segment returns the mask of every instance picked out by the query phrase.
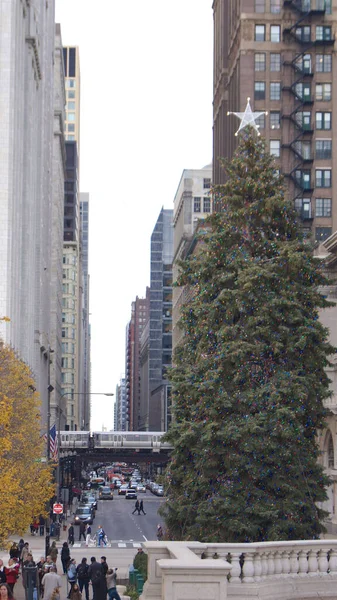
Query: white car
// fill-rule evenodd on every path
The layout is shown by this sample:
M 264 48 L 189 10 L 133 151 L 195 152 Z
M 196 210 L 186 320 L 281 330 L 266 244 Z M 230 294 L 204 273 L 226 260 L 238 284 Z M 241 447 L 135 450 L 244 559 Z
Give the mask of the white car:
M 137 492 L 142 493 L 146 493 L 146 488 L 144 484 L 140 483 L 137 486 Z

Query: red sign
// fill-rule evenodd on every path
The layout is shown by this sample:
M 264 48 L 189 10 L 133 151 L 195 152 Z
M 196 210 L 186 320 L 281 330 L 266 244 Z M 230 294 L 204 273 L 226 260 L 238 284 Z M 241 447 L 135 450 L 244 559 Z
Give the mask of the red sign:
M 62 514 L 63 512 L 63 504 L 58 503 L 54 503 L 56 504 L 53 504 L 53 514 Z

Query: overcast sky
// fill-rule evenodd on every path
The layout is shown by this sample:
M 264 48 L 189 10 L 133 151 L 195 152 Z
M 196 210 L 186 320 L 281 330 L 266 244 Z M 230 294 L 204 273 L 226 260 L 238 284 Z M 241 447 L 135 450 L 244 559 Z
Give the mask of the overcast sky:
M 81 114 L 80 191 L 90 193 L 89 240 L 90 302 L 92 341 L 91 355 L 92 369 L 92 392 L 115 392 L 116 385 L 125 369 L 125 327 L 130 318 L 131 303 L 137 295 L 143 298 L 150 274 L 150 237 L 161 208 L 173 208 L 173 200 L 183 169 L 201 168 L 212 161 L 212 81 L 213 27 L 212 0 L 95 0 L 56 0 L 56 19 L 61 25 L 63 45 L 79 45 L 81 76 Z M 113 426 L 113 398 L 92 395 L 91 430 L 101 429 L 103 424 L 110 430 Z

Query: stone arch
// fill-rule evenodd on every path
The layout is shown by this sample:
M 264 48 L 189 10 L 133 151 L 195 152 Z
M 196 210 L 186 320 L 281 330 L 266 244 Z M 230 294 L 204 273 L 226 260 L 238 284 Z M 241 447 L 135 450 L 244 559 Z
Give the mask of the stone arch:
M 330 429 L 328 429 L 325 436 L 323 448 L 324 458 L 324 467 L 329 469 L 333 469 L 334 467 L 335 462 L 334 457 L 334 444 L 333 437 L 332 433 Z

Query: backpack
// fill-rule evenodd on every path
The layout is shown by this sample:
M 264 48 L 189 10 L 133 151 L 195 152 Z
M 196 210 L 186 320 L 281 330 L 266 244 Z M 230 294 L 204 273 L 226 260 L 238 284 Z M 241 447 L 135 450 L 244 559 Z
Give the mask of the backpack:
M 70 567 L 67 572 L 67 576 L 69 581 L 76 581 L 76 571 L 71 567 Z
M 88 568 L 89 568 L 87 564 L 83 564 L 81 563 L 78 567 L 77 572 L 78 578 L 81 578 L 84 579 L 88 572 Z

